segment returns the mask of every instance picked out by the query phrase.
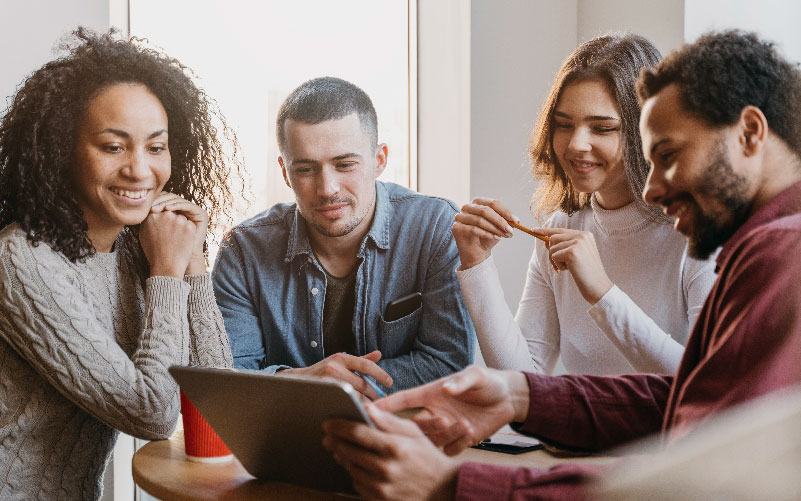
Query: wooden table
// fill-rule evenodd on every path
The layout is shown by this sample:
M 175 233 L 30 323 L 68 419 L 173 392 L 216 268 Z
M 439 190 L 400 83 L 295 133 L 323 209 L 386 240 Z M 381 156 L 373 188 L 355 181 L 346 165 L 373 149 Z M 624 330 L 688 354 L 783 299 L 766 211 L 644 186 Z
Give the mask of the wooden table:
M 258 499 L 303 500 L 331 500 L 354 499 L 343 495 L 320 491 L 293 485 L 256 479 L 249 474 L 236 459 L 220 464 L 195 463 L 185 459 L 183 430 L 178 430 L 167 440 L 150 442 L 135 453 L 132 461 L 133 479 L 139 486 L 150 494 L 166 501 L 179 500 Z M 463 460 L 513 466 L 526 466 L 546 468 L 564 462 L 604 463 L 611 461 L 610 457 L 559 458 L 541 450 L 516 455 L 512 455 L 474 449 L 467 449 L 457 457 Z

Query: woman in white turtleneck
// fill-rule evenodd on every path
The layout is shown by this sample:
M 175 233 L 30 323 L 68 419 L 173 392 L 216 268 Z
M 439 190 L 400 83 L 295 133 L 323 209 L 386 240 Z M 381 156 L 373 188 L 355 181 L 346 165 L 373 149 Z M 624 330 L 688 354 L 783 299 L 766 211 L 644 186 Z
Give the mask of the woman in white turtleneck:
M 524 292 L 514 318 L 506 304 L 490 250 L 502 239 L 514 235 L 508 221 L 520 221 L 500 201 L 477 197 L 456 216 L 453 231 L 462 262 L 456 273 L 476 330 L 481 351 L 488 367 L 551 373 L 560 355 L 568 373 L 617 374 L 636 372 L 672 373 L 678 367 L 689 332 L 715 279 L 713 261 L 698 261 L 689 256 L 686 241 L 656 208 L 646 206 L 640 196 L 649 169 L 642 155 L 638 126 L 640 111 L 634 87 L 641 68 L 654 65 L 661 55 L 645 38 L 630 34 L 600 37 L 580 45 L 563 63 L 532 134 L 529 151 L 535 176 L 542 182 L 533 199 L 539 213 L 551 215 L 541 231 L 551 237 L 549 246 L 538 241 L 530 262 Z

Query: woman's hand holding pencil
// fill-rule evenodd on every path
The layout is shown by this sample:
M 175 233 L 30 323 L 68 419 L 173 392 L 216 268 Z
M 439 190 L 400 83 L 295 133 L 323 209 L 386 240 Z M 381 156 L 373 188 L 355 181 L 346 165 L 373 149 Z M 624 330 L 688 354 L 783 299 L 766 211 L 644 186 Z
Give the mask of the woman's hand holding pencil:
M 500 201 L 488 198 L 478 197 L 462 207 L 460 213 L 456 215 L 452 230 L 461 257 L 461 269 L 468 269 L 486 260 L 490 255 L 492 249 L 501 238 L 509 238 L 513 236 L 513 226 L 546 242 L 548 237 L 536 231 L 531 230 L 520 224 L 519 219 Z

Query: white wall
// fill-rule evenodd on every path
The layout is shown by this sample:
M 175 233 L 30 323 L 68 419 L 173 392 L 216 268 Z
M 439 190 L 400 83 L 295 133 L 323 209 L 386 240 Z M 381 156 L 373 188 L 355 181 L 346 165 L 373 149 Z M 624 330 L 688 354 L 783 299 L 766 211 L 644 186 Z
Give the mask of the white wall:
M 109 27 L 109 0 L 0 0 L 0 80 L 1 114 L 7 105 L 7 98 L 12 96 L 25 77 L 45 63 L 53 58 L 53 50 L 59 38 L 81 25 L 97 30 L 106 31 Z
M 685 9 L 685 38 L 689 43 L 705 32 L 713 29 L 738 28 L 757 32 L 762 37 L 777 42 L 786 57 L 794 62 L 801 62 L 801 3 L 797 0 L 762 0 L 758 2 L 754 0 L 695 0 L 687 2 Z
M 628 31 L 648 38 L 664 54 L 679 47 L 683 41 L 685 1 L 676 0 L 578 0 L 578 13 L 577 20 L 578 42 L 583 42 L 611 31 Z

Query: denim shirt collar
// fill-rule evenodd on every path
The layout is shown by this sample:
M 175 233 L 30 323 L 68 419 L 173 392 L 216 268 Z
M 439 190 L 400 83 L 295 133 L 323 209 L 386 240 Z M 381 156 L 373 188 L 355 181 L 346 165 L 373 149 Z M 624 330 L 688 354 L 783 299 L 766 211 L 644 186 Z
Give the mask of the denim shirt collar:
M 387 190 L 382 182 L 375 181 L 376 193 L 376 207 L 371 226 L 360 246 L 358 255 L 362 255 L 367 239 L 371 239 L 378 248 L 385 249 L 390 248 L 389 227 L 392 209 L 389 203 Z M 294 210 L 288 213 L 289 235 L 287 249 L 284 261 L 288 263 L 292 261 L 299 255 L 309 256 L 313 255 L 304 220 L 296 204 Z

